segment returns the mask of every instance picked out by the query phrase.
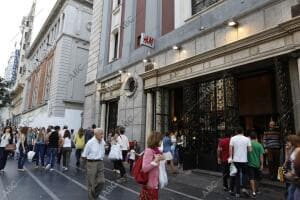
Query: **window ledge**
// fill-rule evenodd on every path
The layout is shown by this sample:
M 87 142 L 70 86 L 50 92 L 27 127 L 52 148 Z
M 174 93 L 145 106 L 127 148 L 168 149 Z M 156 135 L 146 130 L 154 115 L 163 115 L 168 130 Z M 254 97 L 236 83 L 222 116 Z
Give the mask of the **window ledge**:
M 213 8 L 217 6 L 227 0 L 221 0 L 207 7 L 195 14 L 188 18 L 189 19 L 184 20 L 185 23 L 186 21 L 186 23 L 191 21 L 195 19 L 204 13 Z

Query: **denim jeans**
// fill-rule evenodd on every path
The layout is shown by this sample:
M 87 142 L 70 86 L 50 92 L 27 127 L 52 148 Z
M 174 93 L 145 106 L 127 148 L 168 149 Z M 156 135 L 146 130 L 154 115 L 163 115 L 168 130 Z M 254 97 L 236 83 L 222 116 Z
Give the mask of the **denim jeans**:
M 222 160 L 221 166 L 222 166 L 223 182 L 223 187 L 226 187 L 224 188 L 229 189 L 228 185 L 228 181 L 230 177 L 229 175 L 230 173 L 230 164 L 227 162 L 223 162 Z
M 234 162 L 234 164 L 237 169 L 237 173 L 235 177 L 235 181 L 236 191 L 237 194 L 240 194 L 240 189 L 242 185 L 242 188 L 246 188 L 246 177 L 247 163 Z
M 23 169 L 23 167 L 25 163 L 27 155 L 26 154 L 26 150 L 23 150 L 22 146 L 20 145 L 19 149 L 20 153 L 18 161 L 18 169 Z
M 8 155 L 8 151 L 5 150 L 5 147 L 0 147 L 0 170 L 4 169 L 5 167 Z
M 57 149 L 55 148 L 48 148 L 47 157 L 48 157 L 47 164 L 51 164 L 51 168 L 54 168 L 56 155 L 57 153 Z
M 35 154 L 36 159 L 36 163 L 37 167 L 39 165 L 39 161 L 41 161 L 41 165 L 44 166 L 44 156 L 45 148 L 45 144 L 36 144 L 35 146 L 35 150 L 36 156 Z
M 76 149 L 76 155 L 75 153 L 76 157 L 76 165 L 79 166 L 80 162 L 81 155 L 82 153 L 82 149 Z
M 294 184 L 290 184 L 290 186 L 288 188 L 288 193 L 287 200 L 294 200 L 294 194 L 296 190 L 296 186 Z
M 69 167 L 70 159 L 70 155 L 72 151 L 72 148 L 67 147 L 65 148 L 66 147 L 62 148 L 63 162 L 63 166 L 65 167 Z

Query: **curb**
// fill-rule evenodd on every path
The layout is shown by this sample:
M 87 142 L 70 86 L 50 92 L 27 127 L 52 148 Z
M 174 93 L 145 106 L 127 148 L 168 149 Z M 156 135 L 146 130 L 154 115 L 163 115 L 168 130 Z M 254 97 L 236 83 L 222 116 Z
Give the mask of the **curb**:
M 260 183 L 261 185 L 269 188 L 272 188 L 285 189 L 285 185 L 284 183 L 269 181 L 265 179 L 263 179 Z M 222 177 L 222 173 L 218 172 L 210 171 L 206 170 L 194 169 L 196 170 L 191 170 L 193 174 L 200 175 L 208 175 L 218 177 Z

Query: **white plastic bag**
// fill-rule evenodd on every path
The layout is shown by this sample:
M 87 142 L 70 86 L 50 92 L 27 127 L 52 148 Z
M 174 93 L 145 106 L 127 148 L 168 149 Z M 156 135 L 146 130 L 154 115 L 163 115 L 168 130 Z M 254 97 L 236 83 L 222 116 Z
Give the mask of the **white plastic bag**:
M 233 164 L 235 163 L 231 163 L 230 166 L 230 176 L 235 176 L 237 172 L 237 169 L 235 165 Z
M 160 161 L 159 170 L 159 182 L 160 188 L 164 188 L 168 183 L 168 179 L 165 165 L 166 161 L 165 160 L 161 160 L 163 161 Z
M 111 147 L 111 149 L 109 153 L 108 158 L 111 160 L 122 160 L 122 153 L 121 148 L 119 144 L 113 144 Z
M 16 151 L 14 151 L 18 154 L 21 152 L 19 150 L 20 142 L 18 139 L 16 146 Z
M 33 157 L 34 157 L 35 153 L 34 151 L 30 151 L 27 153 L 27 157 L 29 161 L 32 161 Z

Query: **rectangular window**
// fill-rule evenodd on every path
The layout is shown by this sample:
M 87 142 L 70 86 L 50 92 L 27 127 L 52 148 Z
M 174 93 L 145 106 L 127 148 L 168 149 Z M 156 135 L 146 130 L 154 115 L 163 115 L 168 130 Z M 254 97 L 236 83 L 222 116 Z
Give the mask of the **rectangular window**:
M 174 0 L 163 0 L 162 3 L 162 32 L 161 34 L 163 35 L 172 31 L 173 29 L 174 31 Z
M 192 0 L 192 15 L 193 15 L 210 6 L 213 4 L 218 2 L 219 1 L 221 0 Z
M 140 46 L 141 33 L 143 33 L 145 32 L 145 26 L 146 4 L 146 0 L 138 0 L 137 3 L 136 7 L 135 22 L 135 35 L 136 41 L 135 48 L 141 47 Z M 131 21 L 128 21 L 127 24 L 134 22 L 134 19 L 131 19 Z
M 116 59 L 118 58 L 118 52 L 119 38 L 119 33 L 117 33 L 119 32 L 115 33 L 114 38 L 114 54 L 113 58 Z

